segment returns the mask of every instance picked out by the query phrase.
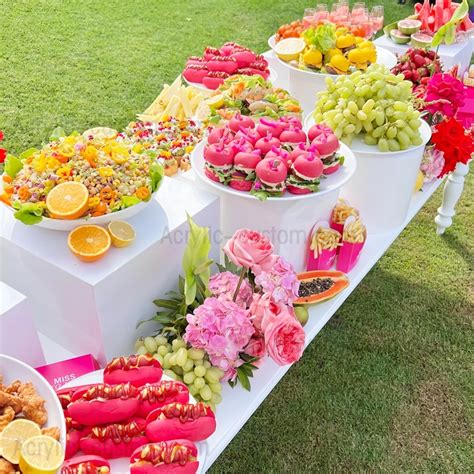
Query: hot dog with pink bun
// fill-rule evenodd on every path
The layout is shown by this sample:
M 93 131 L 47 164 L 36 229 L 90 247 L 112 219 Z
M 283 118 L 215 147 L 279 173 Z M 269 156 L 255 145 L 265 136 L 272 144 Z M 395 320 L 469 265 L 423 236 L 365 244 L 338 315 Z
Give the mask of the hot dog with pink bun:
M 207 47 L 204 52 L 203 58 L 207 61 L 211 59 L 216 56 L 220 56 L 220 53 L 219 49 L 211 47 Z
M 261 151 L 262 155 L 266 155 L 273 147 L 277 148 L 280 147 L 280 141 L 277 137 L 273 136 L 269 133 L 267 133 L 267 135 L 263 137 L 260 138 L 255 144 L 255 148 Z
M 314 139 L 322 134 L 325 135 L 333 134 L 333 132 L 331 128 L 324 124 L 315 124 L 309 129 L 308 134 L 308 139 L 312 142 Z
M 162 375 L 162 368 L 158 360 L 154 359 L 151 355 L 132 355 L 128 357 L 120 357 L 112 359 L 106 366 L 104 370 L 104 383 L 111 385 L 115 385 L 128 382 L 135 387 L 140 387 L 146 384 L 154 384 L 160 382 Z
M 189 57 L 186 63 L 186 66 L 193 65 L 205 65 L 207 61 L 204 58 L 196 56 L 192 56 L 190 57 Z
M 229 56 L 234 59 L 235 59 L 238 65 L 238 68 L 242 68 L 247 67 L 256 60 L 256 54 L 249 49 L 238 46 L 234 46 L 234 52 Z
M 279 138 L 281 144 L 287 148 L 292 149 L 296 147 L 300 143 L 306 144 L 307 140 L 306 134 L 302 129 L 298 128 L 288 129 L 282 131 Z
M 83 436 L 84 427 L 73 421 L 72 418 L 65 416 L 66 428 L 66 442 L 65 459 L 68 459 L 75 455 L 80 449 L 80 440 Z
M 207 76 L 209 72 L 205 64 L 191 64 L 187 65 L 182 74 L 185 79 L 190 82 L 198 83 L 202 83 L 203 79 Z
M 236 133 L 241 130 L 241 128 L 245 129 L 250 128 L 255 128 L 255 123 L 251 117 L 243 115 L 238 112 L 232 117 L 228 123 L 228 127 L 234 132 Z
M 125 457 L 129 458 L 136 449 L 150 442 L 145 433 L 146 421 L 142 419 L 136 418 L 128 422 L 97 426 L 93 427 L 88 436 L 81 438 L 80 443 L 80 448 L 85 454 L 96 455 L 100 456 L 106 459 L 113 459 Z
M 208 71 L 206 75 L 202 80 L 202 84 L 209 89 L 214 90 L 218 89 L 218 87 L 224 83 L 225 79 L 226 79 L 230 76 L 227 72 L 213 71 Z
M 240 128 L 240 130 L 236 133 L 235 138 L 235 139 L 239 139 L 243 138 L 253 145 L 254 146 L 256 142 L 260 139 L 260 135 L 257 131 L 256 129 L 249 128 L 243 129 L 245 128 Z
M 340 168 L 341 158 L 337 153 L 340 145 L 339 141 L 333 132 L 330 133 L 322 133 L 315 138 L 311 143 L 311 147 L 315 148 L 323 162 L 324 168 L 323 174 L 328 175 L 334 173 Z
M 318 190 L 320 181 L 319 179 L 323 172 L 323 164 L 320 158 L 311 152 L 307 152 L 298 156 L 293 163 L 291 167 L 291 173 L 287 179 L 287 189 L 290 193 L 300 195 L 312 193 Z
M 235 152 L 231 145 L 225 145 L 221 143 L 207 145 L 204 149 L 205 167 L 205 173 L 208 178 L 216 182 L 225 183 L 227 182 L 229 177 L 232 172 L 234 160 Z
M 279 121 L 268 118 L 261 118 L 257 126 L 257 130 L 261 137 L 267 136 L 268 133 L 277 138 L 279 137 L 284 128 L 283 124 Z
M 298 129 L 302 129 L 303 127 L 301 120 L 296 117 L 292 116 L 284 116 L 279 119 L 279 120 L 282 125 L 283 123 L 283 129 L 286 130 Z
M 105 384 L 100 384 L 83 391 L 75 392 L 73 396 L 73 401 L 69 404 L 68 409 L 69 414 L 73 421 L 86 426 L 95 426 L 101 424 L 114 423 L 130 419 L 139 410 L 138 389 L 131 384 L 127 383 L 113 386 Z
M 285 183 L 288 173 L 287 166 L 281 158 L 265 158 L 259 162 L 256 168 L 256 178 L 257 176 L 259 186 L 255 186 L 258 188 L 269 193 L 280 194 L 285 190 Z
M 207 59 L 206 65 L 209 71 L 214 71 L 225 72 L 229 75 L 235 73 L 239 66 L 238 65 L 236 60 L 232 57 L 214 56 L 208 60 Z
M 130 459 L 130 474 L 193 474 L 197 472 L 199 465 L 197 447 L 192 441 L 184 439 L 180 440 L 164 441 L 145 445 L 137 449 L 132 455 Z
M 104 458 L 99 456 L 91 455 L 86 455 L 82 456 L 79 456 L 64 462 L 61 468 L 61 474 L 110 474 L 110 465 L 108 461 Z
M 146 418 L 149 413 L 158 408 L 174 402 L 187 403 L 189 400 L 189 392 L 187 387 L 182 383 L 175 381 L 169 381 L 167 380 L 155 385 L 147 385 L 142 387 L 138 396 L 140 405 L 136 415 L 141 418 Z
M 204 440 L 214 433 L 216 426 L 215 416 L 210 407 L 201 402 L 194 404 L 188 403 L 184 404 L 178 403 L 173 403 L 153 411 L 148 416 L 146 420 L 146 435 L 152 442 L 165 441 L 184 438 L 193 441 L 199 441 Z

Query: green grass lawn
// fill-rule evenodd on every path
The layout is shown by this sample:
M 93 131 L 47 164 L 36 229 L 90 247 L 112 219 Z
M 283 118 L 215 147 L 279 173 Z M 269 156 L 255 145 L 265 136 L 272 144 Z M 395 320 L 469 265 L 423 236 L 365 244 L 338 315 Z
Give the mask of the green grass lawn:
M 304 357 L 288 373 L 210 470 L 215 473 L 308 472 L 467 472 L 473 469 L 472 439 L 473 413 L 472 355 L 473 277 L 474 194 L 473 179 L 468 178 L 454 224 L 443 238 L 435 235 L 433 220 L 442 195 L 439 190 L 305 352 Z M 59 124 L 69 131 L 104 125 L 122 128 L 155 98 L 164 83 L 175 79 L 188 55 L 200 53 L 205 46 L 235 40 L 263 52 L 267 39 L 281 23 L 297 18 L 311 2 L 296 0 L 173 1 L 65 0 L 4 0 L 0 2 L 2 19 L 0 31 L 0 128 L 6 132 L 5 146 L 13 153 L 38 144 Z M 412 6 L 400 6 L 393 0 L 385 3 L 387 22 L 410 13 Z

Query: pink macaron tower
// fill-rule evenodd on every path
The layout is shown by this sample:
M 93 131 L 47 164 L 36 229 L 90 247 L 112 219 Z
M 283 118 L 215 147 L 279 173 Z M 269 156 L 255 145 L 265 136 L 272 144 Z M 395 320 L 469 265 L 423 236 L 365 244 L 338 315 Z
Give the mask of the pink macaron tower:
M 328 175 L 334 173 L 339 169 L 340 163 L 336 153 L 340 146 L 339 141 L 334 133 L 330 129 L 321 132 L 312 140 L 311 145 L 318 153 L 324 165 L 324 169 L 323 174 Z
M 240 127 L 239 131 L 235 134 L 235 139 L 238 139 L 243 138 L 248 141 L 249 141 L 254 147 L 256 143 L 260 138 L 260 136 L 256 129 L 252 128 L 246 128 Z
M 255 144 L 255 148 L 260 150 L 261 151 L 263 155 L 265 155 L 274 148 L 279 148 L 281 143 L 279 139 L 269 133 L 267 133 L 267 135 L 262 137 L 257 140 Z
M 307 144 L 307 137 L 305 132 L 300 128 L 295 128 L 291 129 L 283 130 L 279 137 L 281 144 L 286 148 L 292 150 L 297 147 L 301 143 Z
M 261 137 L 267 136 L 268 132 L 269 133 L 278 139 L 284 128 L 283 124 L 279 120 L 275 120 L 268 118 L 261 118 L 257 126 L 257 130 Z
M 249 192 L 252 188 L 254 182 L 254 178 L 252 175 L 262 158 L 259 150 L 255 150 L 253 151 L 241 151 L 236 154 L 234 158 L 234 171 L 229 182 L 229 186 L 236 190 Z
M 285 189 L 285 182 L 288 175 L 288 170 L 286 165 L 280 158 L 265 158 L 259 162 L 256 167 L 256 173 L 257 181 L 253 187 L 257 190 L 261 190 L 273 193 L 283 192 Z
M 234 163 L 235 151 L 231 145 L 225 144 L 221 141 L 221 142 L 206 145 L 204 149 L 204 158 L 206 162 L 205 167 L 205 173 L 207 177 L 213 181 L 220 182 L 224 182 L 226 177 L 231 173 Z
M 229 121 L 228 125 L 231 130 L 236 133 L 242 128 L 246 129 L 247 128 L 255 128 L 255 123 L 253 119 L 251 117 L 243 115 L 239 112 L 237 112 Z
M 287 188 L 290 193 L 299 195 L 308 194 L 314 192 L 319 184 L 319 179 L 323 172 L 323 164 L 320 158 L 315 153 L 307 152 L 306 153 L 299 155 L 291 165 L 291 177 L 288 178 L 287 183 Z

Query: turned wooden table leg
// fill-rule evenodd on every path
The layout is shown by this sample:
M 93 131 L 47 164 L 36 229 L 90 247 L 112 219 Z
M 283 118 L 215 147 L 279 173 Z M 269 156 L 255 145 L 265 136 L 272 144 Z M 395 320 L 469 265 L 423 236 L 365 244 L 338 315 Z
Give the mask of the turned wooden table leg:
M 437 234 L 440 235 L 444 233 L 446 229 L 452 225 L 452 219 L 455 214 L 455 207 L 462 194 L 464 185 L 465 177 L 469 170 L 468 164 L 458 163 L 455 169 L 448 177 L 444 186 L 442 205 L 438 209 L 438 214 L 435 219 L 435 223 L 437 224 Z

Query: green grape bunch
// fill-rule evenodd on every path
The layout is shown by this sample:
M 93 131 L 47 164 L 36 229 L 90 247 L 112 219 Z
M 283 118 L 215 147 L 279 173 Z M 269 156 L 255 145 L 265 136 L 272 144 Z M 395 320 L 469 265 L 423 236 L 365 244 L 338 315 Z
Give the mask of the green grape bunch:
M 191 395 L 198 401 L 202 401 L 210 405 L 213 410 L 222 400 L 221 392 L 222 386 L 220 381 L 224 374 L 224 371 L 217 367 L 213 367 L 208 358 L 207 354 L 202 349 L 190 348 L 182 338 L 176 338 L 170 341 L 164 336 L 159 335 L 154 337 L 147 337 L 138 339 L 135 344 L 135 350 L 137 354 L 151 354 L 155 359 L 159 361 L 163 369 L 164 374 L 175 380 L 182 382 L 187 386 Z
M 326 78 L 327 90 L 318 93 L 318 98 L 313 116 L 317 123 L 323 122 L 333 129 L 336 136 L 349 146 L 355 136 L 363 135 L 364 142 L 368 145 L 378 145 L 378 149 L 382 152 L 405 150 L 411 146 L 417 146 L 423 143 L 420 133 L 421 122 L 419 113 L 414 106 L 412 91 L 412 83 L 404 79 L 403 74 L 394 75 L 384 65 L 373 64 L 368 67 L 366 72 L 358 71 L 348 76 L 340 76 L 334 81 L 330 78 Z

